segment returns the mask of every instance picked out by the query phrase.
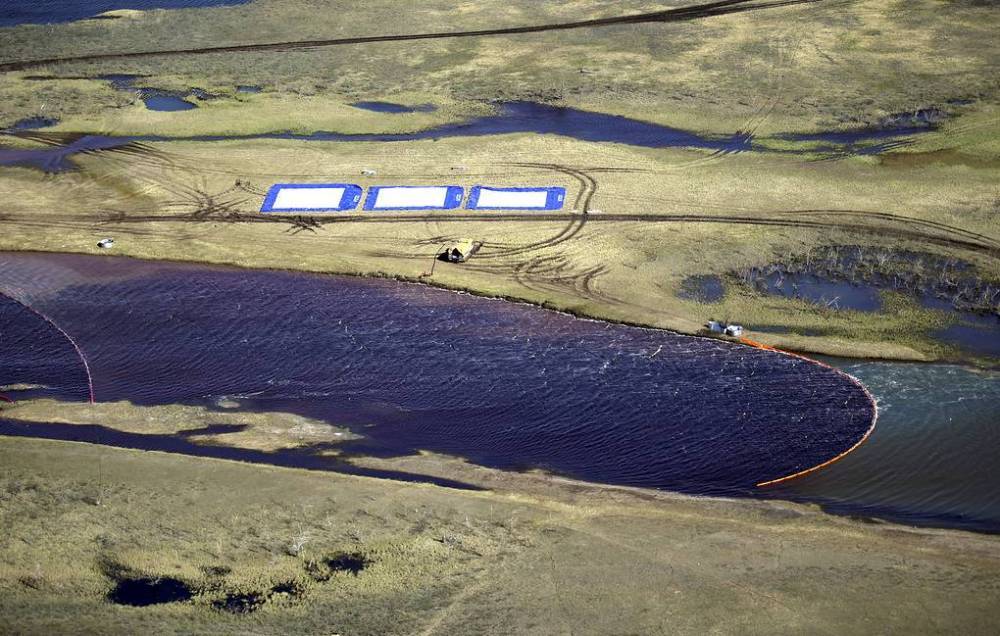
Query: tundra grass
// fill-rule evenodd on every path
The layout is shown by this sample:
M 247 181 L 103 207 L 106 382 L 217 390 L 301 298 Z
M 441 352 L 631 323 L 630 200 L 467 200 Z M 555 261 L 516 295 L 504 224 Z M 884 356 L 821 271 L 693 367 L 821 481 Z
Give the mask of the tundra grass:
M 534 302 L 584 315 L 696 332 L 709 317 L 789 328 L 790 334 L 750 334 L 767 343 L 842 355 L 928 360 L 956 355 L 928 336 L 949 317 L 902 302 L 881 313 L 833 312 L 799 301 L 732 292 L 716 306 L 676 298 L 684 277 L 760 266 L 825 245 L 855 244 L 923 250 L 972 262 L 987 281 L 999 278 L 997 210 L 1000 44 L 991 36 L 1000 17 L 995 7 L 972 2 L 874 0 L 866 3 L 820 3 L 679 23 L 634 25 L 510 36 L 344 46 L 277 52 L 248 52 L 62 63 L 0 75 L 0 122 L 42 114 L 61 118 L 54 131 L 77 134 L 240 135 L 285 131 L 406 132 L 489 112 L 489 100 L 530 99 L 621 115 L 710 134 L 751 133 L 762 152 L 715 156 L 701 151 L 644 149 L 529 135 L 381 144 L 268 141 L 154 143 L 142 151 L 78 157 L 79 172 L 49 176 L 24 168 L 2 168 L 0 190 L 5 199 L 1 248 L 88 252 L 103 235 L 114 234 L 119 254 L 322 272 L 392 276 Z M 437 0 L 403 12 L 392 2 L 340 3 L 336 12 L 313 0 L 260 1 L 224 8 L 140 12 L 127 18 L 6 29 L 0 44 L 0 61 L 87 54 L 485 28 L 560 22 L 664 9 L 663 3 L 593 1 L 447 3 Z M 559 185 L 581 193 L 587 178 L 596 181 L 586 219 L 460 221 L 453 215 L 345 215 L 334 223 L 303 217 L 265 224 L 257 213 L 265 187 L 277 181 L 307 181 Z M 783 140 L 779 133 L 873 127 L 892 115 L 935 107 L 949 116 L 936 129 L 885 155 L 818 161 L 814 143 Z M 136 85 L 182 90 L 196 86 L 220 95 L 189 112 L 147 112 L 134 96 L 93 77 L 106 72 L 146 75 Z M 464 266 L 431 265 L 440 246 L 464 237 L 488 242 L 483 254 Z M 438 104 L 437 112 L 390 115 L 366 112 L 348 106 L 359 99 Z M 235 94 L 240 84 L 261 85 L 261 94 Z
M 919 169 L 899 168 L 862 158 L 819 163 L 755 153 L 710 157 L 698 151 L 640 149 L 533 135 L 390 143 L 305 143 L 283 140 L 154 143 L 146 153 L 105 152 L 77 158 L 81 171 L 45 176 L 32 169 L 8 169 L 0 185 L 8 204 L 0 249 L 96 252 L 96 241 L 107 234 L 117 237 L 114 253 L 138 257 L 212 262 L 244 266 L 397 277 L 532 302 L 589 316 L 695 332 L 710 318 L 722 317 L 746 323 L 754 340 L 832 354 L 928 360 L 948 353 L 926 335 L 943 322 L 940 313 L 916 308 L 876 313 L 825 310 L 801 301 L 731 292 L 719 306 L 677 298 L 682 280 L 691 274 L 727 274 L 749 266 L 761 266 L 826 245 L 865 245 L 926 251 L 971 262 L 985 280 L 1000 278 L 993 242 L 997 241 L 995 169 L 933 163 Z M 566 212 L 540 220 L 521 215 L 450 212 L 270 216 L 257 213 L 267 186 L 276 182 L 335 180 L 369 185 L 397 183 L 564 185 L 570 194 Z M 486 242 L 482 251 L 466 265 L 433 262 L 441 246 L 464 237 Z M 754 324 L 783 325 L 814 336 L 753 333 Z M 576 195 L 593 189 L 580 172 L 596 182 L 586 217 Z
M 997 101 L 1000 46 L 993 37 L 998 18 L 995 6 L 965 2 L 876 0 L 860 3 L 819 3 L 677 23 L 629 25 L 513 36 L 383 43 L 264 53 L 248 52 L 58 64 L 2 76 L 0 90 L 24 93 L 9 87 L 27 76 L 92 76 L 110 72 L 150 75 L 144 82 L 178 90 L 195 86 L 229 95 L 237 84 L 255 84 L 284 96 L 313 96 L 342 103 L 358 99 L 390 99 L 410 93 L 430 93 L 444 100 L 535 99 L 556 100 L 697 130 L 732 131 L 735 126 L 765 134 L 877 123 L 885 115 L 930 107 L 952 110 L 954 100 Z M 694 4 L 576 0 L 546 2 L 489 0 L 461 5 L 435 0 L 404 10 L 389 0 L 338 3 L 336 12 L 317 0 L 261 0 L 233 7 L 143 12 L 131 19 L 88 21 L 49 26 L 29 25 L 6 29 L 0 44 L 0 61 L 99 53 L 325 39 L 354 36 L 455 31 L 551 23 L 632 14 Z M 36 115 L 43 106 L 75 112 L 95 112 L 88 97 L 62 89 L 56 101 L 34 80 L 25 98 L 0 100 L 0 122 Z M 290 110 L 278 130 L 293 128 L 298 114 Z
M 831 517 L 808 507 L 782 503 L 709 500 L 574 483 L 539 475 L 517 475 L 479 469 L 460 469 L 494 488 L 492 492 L 453 491 L 437 487 L 56 442 L 3 438 L 0 445 L 0 631 L 22 634 L 65 632 L 123 634 L 152 629 L 161 633 L 352 634 L 747 633 L 848 631 L 988 633 L 996 619 L 995 599 L 1000 547 L 996 538 L 953 531 L 914 530 Z M 190 600 L 141 607 L 113 604 L 107 599 L 119 580 L 174 579 L 193 591 Z M 356 573 L 334 567 L 346 557 L 365 563 Z M 260 603 L 240 604 L 239 598 L 263 599 Z

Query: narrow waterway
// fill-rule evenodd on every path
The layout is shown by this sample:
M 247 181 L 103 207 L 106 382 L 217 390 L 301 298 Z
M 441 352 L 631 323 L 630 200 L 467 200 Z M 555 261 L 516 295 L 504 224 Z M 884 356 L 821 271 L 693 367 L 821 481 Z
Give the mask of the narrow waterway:
M 934 131 L 935 126 L 929 123 L 917 126 L 899 124 L 817 134 L 808 148 L 780 149 L 757 143 L 752 134 L 741 132 L 725 135 L 695 132 L 621 116 L 533 102 L 516 101 L 497 104 L 495 113 L 460 122 L 446 124 L 414 132 L 353 134 L 325 131 L 304 134 L 279 132 L 245 135 L 201 135 L 192 137 L 71 135 L 58 143 L 60 136 L 57 132 L 50 140 L 58 142 L 43 148 L 0 147 L 0 165 L 32 166 L 50 172 L 66 171 L 74 167 L 69 160 L 74 154 L 122 147 L 141 142 L 191 141 L 212 142 L 250 139 L 281 139 L 316 142 L 374 142 L 389 143 L 462 137 L 488 137 L 497 135 L 530 133 L 563 136 L 586 142 L 616 143 L 645 148 L 687 148 L 705 150 L 717 155 L 752 152 L 838 157 L 879 154 L 908 143 L 913 135 Z M 154 88 L 143 88 L 144 100 L 156 110 L 182 110 L 196 108 L 193 103 Z M 56 122 L 38 119 L 18 121 L 8 132 L 22 132 L 33 123 L 45 126 Z M 125 88 L 130 88 L 135 76 L 116 75 L 103 77 Z M 382 104 L 376 108 L 386 113 L 385 102 L 360 102 L 367 105 Z M 407 110 L 426 110 L 433 105 L 421 105 Z

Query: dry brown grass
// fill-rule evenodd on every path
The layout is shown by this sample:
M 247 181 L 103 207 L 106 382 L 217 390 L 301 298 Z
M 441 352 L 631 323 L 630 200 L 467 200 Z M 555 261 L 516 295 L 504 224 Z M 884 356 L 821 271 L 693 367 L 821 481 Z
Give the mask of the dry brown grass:
M 770 343 L 832 354 L 922 359 L 949 353 L 921 334 L 942 322 L 940 314 L 905 303 L 881 316 L 824 310 L 800 301 L 758 297 L 733 289 L 719 305 L 706 305 L 676 297 L 681 281 L 691 274 L 720 274 L 806 252 L 822 244 L 857 244 L 925 250 L 974 262 L 984 278 L 1000 278 L 994 245 L 1000 238 L 990 206 L 996 195 L 994 168 L 935 163 L 918 168 L 886 166 L 866 159 L 816 163 L 752 153 L 710 159 L 698 151 L 640 149 L 617 145 L 598 145 L 553 137 L 515 135 L 488 139 L 474 138 L 376 144 L 265 140 L 155 143 L 146 155 L 107 153 L 78 158 L 83 171 L 47 177 L 28 169 L 10 169 L 0 185 L 9 206 L 0 248 L 94 252 L 98 237 L 116 235 L 116 253 L 132 256 L 367 275 L 389 275 L 530 301 L 592 316 L 694 332 L 710 317 L 730 318 L 747 324 L 784 325 L 799 333 L 823 330 L 824 336 L 755 334 L 751 337 Z M 265 189 L 274 182 L 420 183 L 565 185 L 573 196 L 591 189 L 584 176 L 598 183 L 586 218 L 565 213 L 540 221 L 500 214 L 482 222 L 468 218 L 462 212 L 316 215 L 310 225 L 290 217 L 268 220 L 257 213 Z M 486 241 L 485 249 L 464 266 L 440 264 L 426 277 L 439 246 L 464 236 Z M 378 170 L 375 178 L 361 175 L 362 167 Z
M 132 633 L 146 629 L 192 633 L 324 634 L 509 633 L 525 634 L 858 632 L 986 634 L 996 619 L 994 580 L 1000 567 L 1000 545 L 994 537 L 859 523 L 791 504 L 699 499 L 566 482 L 535 475 L 521 476 L 456 465 L 441 458 L 412 458 L 395 466 L 447 472 L 498 489 L 491 493 L 460 492 L 434 487 L 64 443 L 7 438 L 0 441 L 0 629 L 6 633 Z M 114 573 L 127 577 L 173 577 L 197 590 L 193 601 L 137 608 L 106 603 Z M 290 583 L 297 587 L 293 595 L 272 594 L 258 611 L 241 617 L 211 605 L 231 594 L 257 593 Z M 314 564 L 339 553 L 362 555 L 371 564 L 356 576 L 342 571 L 327 579 Z

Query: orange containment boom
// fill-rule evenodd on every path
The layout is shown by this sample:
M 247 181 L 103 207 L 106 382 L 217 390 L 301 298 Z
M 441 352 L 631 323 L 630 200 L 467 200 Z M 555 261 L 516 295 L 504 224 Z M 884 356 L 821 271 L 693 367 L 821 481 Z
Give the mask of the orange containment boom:
M 800 354 L 787 351 L 751 340 L 747 338 L 739 338 L 742 343 L 762 350 L 771 351 L 798 358 L 821 366 L 830 369 L 848 379 L 859 387 L 869 399 L 873 410 L 873 418 L 870 426 L 862 438 L 847 450 L 828 460 L 810 468 L 782 477 L 757 483 L 755 487 L 764 487 L 774 485 L 792 480 L 820 470 L 829 466 L 853 452 L 868 440 L 874 431 L 878 417 L 878 409 L 876 400 L 869 390 L 855 377 L 827 364 Z

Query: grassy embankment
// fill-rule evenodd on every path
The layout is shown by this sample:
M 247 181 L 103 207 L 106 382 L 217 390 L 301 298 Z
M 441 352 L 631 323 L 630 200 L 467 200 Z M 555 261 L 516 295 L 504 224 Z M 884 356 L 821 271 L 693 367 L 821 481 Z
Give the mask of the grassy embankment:
M 916 358 L 945 353 L 921 332 L 944 323 L 947 316 L 902 300 L 883 315 L 831 310 L 798 301 L 758 297 L 733 286 L 721 304 L 709 305 L 678 299 L 675 294 L 686 275 L 727 272 L 807 251 L 813 246 L 834 243 L 903 247 L 970 259 L 989 277 L 1000 277 L 997 262 L 988 255 L 925 242 L 913 220 L 945 221 L 988 236 L 996 234 L 992 210 L 968 206 L 961 215 L 941 215 L 938 197 L 962 199 L 975 190 L 985 196 L 994 188 L 990 173 L 939 164 L 918 171 L 874 166 L 862 160 L 806 165 L 791 159 L 756 155 L 704 162 L 696 152 L 640 150 L 529 136 L 511 136 L 482 145 L 478 140 L 458 139 L 407 143 L 404 152 L 394 144 L 301 144 L 285 141 L 155 144 L 162 156 L 130 157 L 109 153 L 78 159 L 85 172 L 49 178 L 29 169 L 6 170 L 7 227 L 1 242 L 4 248 L 91 252 L 100 235 L 117 236 L 116 252 L 140 257 L 195 260 L 250 266 L 400 276 L 418 280 L 431 266 L 433 255 L 445 241 L 467 236 L 488 242 L 481 256 L 463 268 L 439 264 L 427 282 L 532 301 L 588 315 L 692 331 L 709 317 L 733 318 L 748 324 L 780 325 L 821 336 L 760 335 L 760 340 L 834 354 Z M 263 197 L 232 188 L 235 180 L 250 181 L 258 189 L 271 182 L 326 180 L 332 173 L 360 183 L 558 183 L 577 193 L 581 185 L 558 169 L 503 165 L 522 160 L 582 168 L 599 183 L 585 225 L 582 218 L 459 220 L 460 213 L 379 217 L 358 213 L 326 226 L 302 229 L 290 224 L 251 222 Z M 855 226 L 842 228 L 835 213 L 796 211 L 830 209 L 895 212 L 906 222 L 846 213 L 843 220 Z M 369 166 L 380 173 L 371 179 L 358 173 Z M 951 233 L 934 231 L 930 235 L 950 241 Z M 567 238 L 564 229 L 582 225 L 578 232 Z M 774 220 L 785 225 L 755 224 L 757 219 Z M 592 166 L 629 171 L 603 173 Z M 247 213 L 237 219 L 228 215 L 232 209 Z
M 806 507 L 776 503 L 703 500 L 576 484 L 537 475 L 512 475 L 465 466 L 466 477 L 495 489 L 491 492 L 459 492 L 435 487 L 53 442 L 3 438 L 0 444 L 0 629 L 6 633 L 133 633 L 155 626 L 159 632 L 358 634 L 479 633 L 625 633 L 786 632 L 989 633 L 995 620 L 996 575 L 1000 562 L 997 539 L 945 531 L 919 531 L 830 517 Z M 189 601 L 141 607 L 118 606 L 105 600 L 117 582 L 113 579 L 176 579 L 194 593 Z M 337 569 L 344 562 L 365 564 L 357 574 Z
M 972 261 L 985 279 L 999 280 L 996 184 L 998 175 L 997 46 L 987 35 L 998 20 L 995 9 L 951 2 L 948 20 L 938 20 L 939 2 L 885 2 L 797 7 L 681 23 L 636 25 L 497 38 L 391 43 L 291 51 L 66 63 L 6 74 L 0 80 L 0 115 L 7 121 L 42 113 L 62 118 L 55 131 L 178 136 L 286 131 L 396 132 L 419 129 L 483 113 L 488 99 L 541 99 L 722 135 L 750 129 L 764 148 L 808 150 L 811 144 L 778 138 L 778 133 L 875 124 L 891 113 L 935 106 L 952 115 L 940 128 L 885 156 L 815 162 L 814 157 L 759 153 L 713 156 L 701 151 L 653 150 L 530 135 L 381 144 L 264 141 L 151 143 L 156 153 L 80 157 L 81 172 L 53 177 L 18 168 L 3 169 L 0 188 L 8 204 L 0 248 L 91 251 L 96 237 L 114 233 L 124 255 L 419 279 L 439 244 L 468 235 L 490 243 L 481 258 L 465 267 L 437 266 L 431 283 L 517 298 L 593 316 L 695 332 L 709 316 L 787 329 L 789 334 L 750 334 L 763 342 L 833 354 L 927 360 L 956 354 L 928 335 L 952 318 L 891 294 L 882 313 L 837 311 L 794 300 L 760 297 L 732 283 L 721 304 L 708 305 L 675 297 L 688 274 L 724 274 L 831 244 L 901 247 Z M 224 9 L 154 12 L 120 20 L 10 29 L 0 48 L 2 61 L 115 50 L 146 50 L 337 37 L 371 32 L 400 33 L 552 22 L 663 8 L 645 3 L 476 3 L 454 13 L 452 4 L 433 3 L 405 16 L 391 3 L 353 3 L 334 15 L 308 2 L 260 2 Z M 587 193 L 596 181 L 588 219 L 467 221 L 397 215 L 385 223 L 356 215 L 323 227 L 252 222 L 262 197 L 232 189 L 235 180 L 250 181 L 257 193 L 272 182 L 347 180 L 360 183 L 556 183 Z M 150 75 L 136 84 L 181 90 L 196 86 L 224 96 L 192 111 L 156 114 L 99 79 L 25 80 L 26 76 L 81 77 L 113 72 Z M 438 112 L 385 116 L 348 107 L 357 98 L 440 104 Z M 29 44 L 43 29 L 54 36 L 43 54 Z M 236 95 L 236 84 L 262 84 L 262 94 Z M 566 169 L 516 166 L 510 163 L 556 164 Z M 361 168 L 377 169 L 376 179 L 360 177 Z
M 153 407 L 138 407 L 127 402 L 113 402 L 94 404 L 40 400 L 32 400 L 3 408 L 3 417 L 19 421 L 103 426 L 118 431 L 148 435 L 174 435 L 182 433 L 196 443 L 219 445 L 256 450 L 270 451 L 299 448 L 324 443 L 348 441 L 360 437 L 346 429 L 290 413 L 271 412 L 265 413 L 226 411 L 186 405 L 168 405 Z M 237 408 L 238 402 L 220 404 L 220 409 Z

